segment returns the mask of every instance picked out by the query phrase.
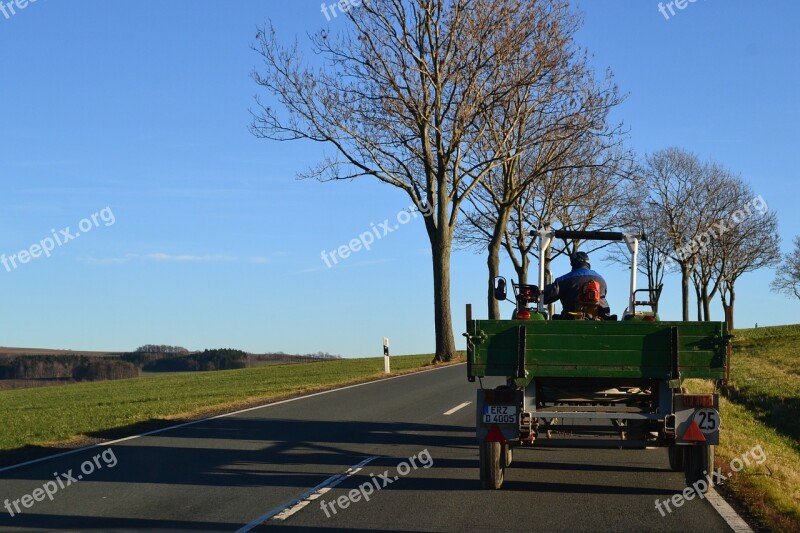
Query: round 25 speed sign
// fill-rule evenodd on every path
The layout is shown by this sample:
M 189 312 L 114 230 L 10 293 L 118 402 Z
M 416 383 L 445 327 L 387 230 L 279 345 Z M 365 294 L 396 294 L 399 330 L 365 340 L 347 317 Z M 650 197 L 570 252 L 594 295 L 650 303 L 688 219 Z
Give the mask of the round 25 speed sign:
M 718 412 L 714 409 L 708 408 L 704 408 L 695 412 L 693 420 L 696 422 L 701 431 L 705 434 L 710 434 L 719 430 L 720 424 L 720 417 Z

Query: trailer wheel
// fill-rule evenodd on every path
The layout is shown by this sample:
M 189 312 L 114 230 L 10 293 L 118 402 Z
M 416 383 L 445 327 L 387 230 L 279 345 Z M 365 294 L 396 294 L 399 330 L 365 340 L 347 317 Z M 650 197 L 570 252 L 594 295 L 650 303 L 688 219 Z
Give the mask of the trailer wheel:
M 483 489 L 496 490 L 501 488 L 504 478 L 504 466 L 505 458 L 503 455 L 503 445 L 498 442 L 482 442 L 480 448 L 480 476 L 481 484 Z
M 694 485 L 702 480 L 714 470 L 714 445 L 695 445 L 686 448 L 684 458 L 684 469 L 687 486 Z M 704 483 L 697 486 L 705 486 L 704 492 L 709 488 L 708 485 L 713 485 L 713 479 L 711 483 Z
M 672 444 L 668 446 L 669 463 L 670 467 L 673 471 L 678 472 L 684 471 L 684 446 L 677 446 L 676 444 Z
M 503 444 L 504 458 L 504 468 L 507 468 L 511 466 L 513 461 L 513 448 L 508 444 Z

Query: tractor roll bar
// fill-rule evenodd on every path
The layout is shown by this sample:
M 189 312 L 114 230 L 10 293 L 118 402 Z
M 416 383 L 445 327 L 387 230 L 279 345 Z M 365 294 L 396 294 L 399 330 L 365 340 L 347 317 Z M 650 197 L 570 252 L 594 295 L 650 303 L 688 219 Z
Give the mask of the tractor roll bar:
M 622 241 L 624 237 L 623 233 L 619 232 L 582 231 L 556 230 L 552 232 L 554 238 L 565 239 L 595 240 L 614 241 Z
M 619 232 L 586 231 L 555 230 L 553 233 L 553 238 L 564 239 L 596 240 L 609 241 L 626 241 L 626 234 Z M 645 240 L 643 236 L 637 236 L 640 241 Z
M 543 313 L 544 309 L 545 265 L 545 253 L 555 238 L 562 239 L 597 240 L 612 241 L 624 241 L 631 255 L 629 312 L 633 313 L 635 309 L 635 294 L 637 282 L 637 274 L 639 242 L 645 240 L 645 236 L 616 232 L 588 231 L 553 230 L 542 229 L 537 232 L 539 239 L 539 285 L 541 292 L 538 303 L 538 311 Z

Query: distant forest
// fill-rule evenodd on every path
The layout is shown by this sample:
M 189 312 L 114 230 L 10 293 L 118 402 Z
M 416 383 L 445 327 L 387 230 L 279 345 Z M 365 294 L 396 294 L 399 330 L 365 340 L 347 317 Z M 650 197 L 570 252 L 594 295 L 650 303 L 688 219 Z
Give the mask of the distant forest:
M 227 348 L 192 352 L 180 346 L 158 345 L 147 344 L 131 352 L 112 356 L 61 355 L 0 355 L 0 380 L 96 381 L 132 378 L 140 376 L 142 372 L 214 371 L 247 368 L 265 363 L 296 363 L 338 359 L 342 357 L 321 352 L 305 355 L 294 355 L 281 352 L 265 354 L 252 354 L 239 350 Z

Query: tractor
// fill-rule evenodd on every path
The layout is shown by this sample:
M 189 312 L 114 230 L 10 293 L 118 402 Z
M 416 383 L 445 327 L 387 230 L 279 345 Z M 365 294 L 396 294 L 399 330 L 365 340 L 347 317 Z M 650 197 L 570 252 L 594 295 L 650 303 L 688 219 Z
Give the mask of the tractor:
M 538 232 L 539 258 L 538 286 L 512 283 L 515 297 L 512 320 L 473 320 L 471 306 L 467 304 L 467 372 L 469 381 L 479 380 L 476 404 L 476 432 L 479 448 L 480 479 L 483 489 L 500 489 L 516 448 L 567 447 L 638 449 L 667 447 L 670 469 L 684 472 L 688 486 L 708 478 L 714 467 L 714 446 L 718 444 L 720 423 L 718 388 L 728 380 L 732 338 L 724 322 L 695 322 L 661 321 L 657 301 L 661 288 L 637 289 L 638 249 L 642 236 L 613 232 L 542 230 Z M 555 239 L 615 241 L 624 243 L 631 255 L 629 305 L 620 318 L 614 315 L 599 317 L 590 312 L 551 316 L 544 303 L 545 269 L 544 256 Z M 715 381 L 713 394 L 689 394 L 682 384 L 691 377 Z M 507 300 L 507 281 L 502 277 L 495 280 L 495 299 Z M 483 388 L 483 377 L 505 377 L 505 384 L 491 388 Z

